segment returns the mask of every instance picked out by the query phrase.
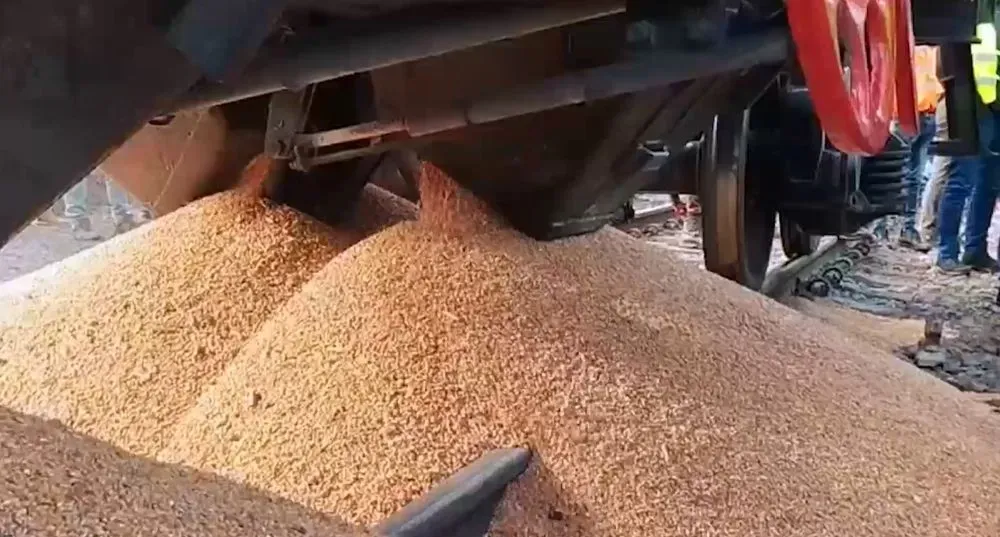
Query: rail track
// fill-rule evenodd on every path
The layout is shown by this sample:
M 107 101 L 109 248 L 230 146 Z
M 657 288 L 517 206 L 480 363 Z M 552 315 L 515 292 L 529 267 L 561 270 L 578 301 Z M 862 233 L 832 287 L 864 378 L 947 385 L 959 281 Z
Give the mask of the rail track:
M 761 289 L 762 293 L 779 301 L 785 297 L 806 295 L 825 296 L 833 289 L 839 287 L 844 278 L 853 268 L 855 264 L 872 252 L 873 240 L 868 234 L 848 237 L 829 237 L 824 239 L 814 253 L 789 260 L 780 266 L 770 270 Z
M 778 301 L 790 296 L 825 296 L 840 286 L 846 275 L 851 272 L 856 263 L 871 253 L 874 243 L 874 237 L 863 233 L 842 237 L 827 237 L 822 240 L 816 250 L 811 254 L 791 259 L 769 271 L 760 290 L 764 294 Z M 622 227 L 640 227 L 669 217 L 673 208 L 668 204 L 658 204 L 634 210 L 632 217 Z

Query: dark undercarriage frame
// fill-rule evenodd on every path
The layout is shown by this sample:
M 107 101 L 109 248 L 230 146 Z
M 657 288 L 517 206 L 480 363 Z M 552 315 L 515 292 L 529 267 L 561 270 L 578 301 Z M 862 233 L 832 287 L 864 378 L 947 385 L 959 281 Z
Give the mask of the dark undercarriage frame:
M 865 161 L 839 152 L 825 144 L 796 67 L 780 0 L 679 0 L 675 2 L 422 2 L 415 0 L 336 2 L 332 0 L 7 0 L 0 7 L 0 183 L 0 234 L 11 236 L 146 123 L 169 124 L 174 114 L 215 107 L 262 130 L 264 152 L 288 164 L 282 180 L 268 192 L 275 198 L 328 221 L 335 221 L 379 168 L 390 166 L 411 179 L 415 157 L 432 161 L 500 211 L 522 232 L 543 240 L 590 232 L 622 216 L 630 198 L 639 190 L 698 193 L 706 200 L 706 260 L 713 270 L 755 288 L 761 278 L 762 241 L 773 233 L 776 212 L 803 235 L 851 233 L 872 219 L 902 210 L 903 179 L 898 147 Z M 914 1 L 917 39 L 944 46 L 952 74 L 948 79 L 952 141 L 940 151 L 960 152 L 974 146 L 975 124 L 960 97 L 971 88 L 971 65 L 962 59 L 972 32 L 966 1 Z M 424 86 L 465 88 L 422 100 L 407 98 Z M 423 82 L 397 88 L 385 81 L 404 71 Z M 339 105 L 332 111 L 309 106 L 318 95 Z M 475 86 L 507 68 L 500 87 Z M 653 30 L 629 40 L 637 23 Z M 649 141 L 658 143 L 658 151 L 645 150 Z

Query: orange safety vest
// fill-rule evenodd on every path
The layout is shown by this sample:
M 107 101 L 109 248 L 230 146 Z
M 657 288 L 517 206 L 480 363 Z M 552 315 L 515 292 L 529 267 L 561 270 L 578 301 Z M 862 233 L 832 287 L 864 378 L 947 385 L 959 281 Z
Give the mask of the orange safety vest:
M 944 94 L 944 88 L 938 77 L 938 49 L 934 47 L 921 45 L 916 47 L 914 53 L 914 62 L 918 101 L 917 106 L 919 113 L 934 113 L 941 98 Z

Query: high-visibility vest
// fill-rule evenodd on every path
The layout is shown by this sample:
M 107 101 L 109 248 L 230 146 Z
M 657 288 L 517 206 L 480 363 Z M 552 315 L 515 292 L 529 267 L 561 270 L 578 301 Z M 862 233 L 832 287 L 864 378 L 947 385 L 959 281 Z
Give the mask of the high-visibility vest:
M 974 76 L 977 89 L 983 103 L 990 104 L 997 100 L 997 82 L 1000 78 L 997 74 L 998 55 L 997 46 L 997 33 L 994 23 L 979 23 L 976 28 L 976 35 L 980 43 L 971 45 Z

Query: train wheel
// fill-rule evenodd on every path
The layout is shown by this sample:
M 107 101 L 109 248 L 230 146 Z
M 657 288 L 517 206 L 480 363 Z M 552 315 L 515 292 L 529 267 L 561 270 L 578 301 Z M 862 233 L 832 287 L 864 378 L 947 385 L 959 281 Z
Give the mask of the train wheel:
M 712 128 L 705 135 L 702 152 L 704 165 L 699 188 L 703 222 L 703 245 L 706 268 L 713 272 L 754 290 L 760 289 L 767 271 L 774 237 L 776 210 L 766 192 L 764 173 L 747 173 L 746 161 L 749 112 L 745 111 L 717 117 Z
M 790 259 L 809 255 L 815 252 L 820 242 L 820 237 L 815 235 L 808 234 L 797 224 L 782 215 L 779 219 L 779 225 L 781 241 L 784 253 Z

